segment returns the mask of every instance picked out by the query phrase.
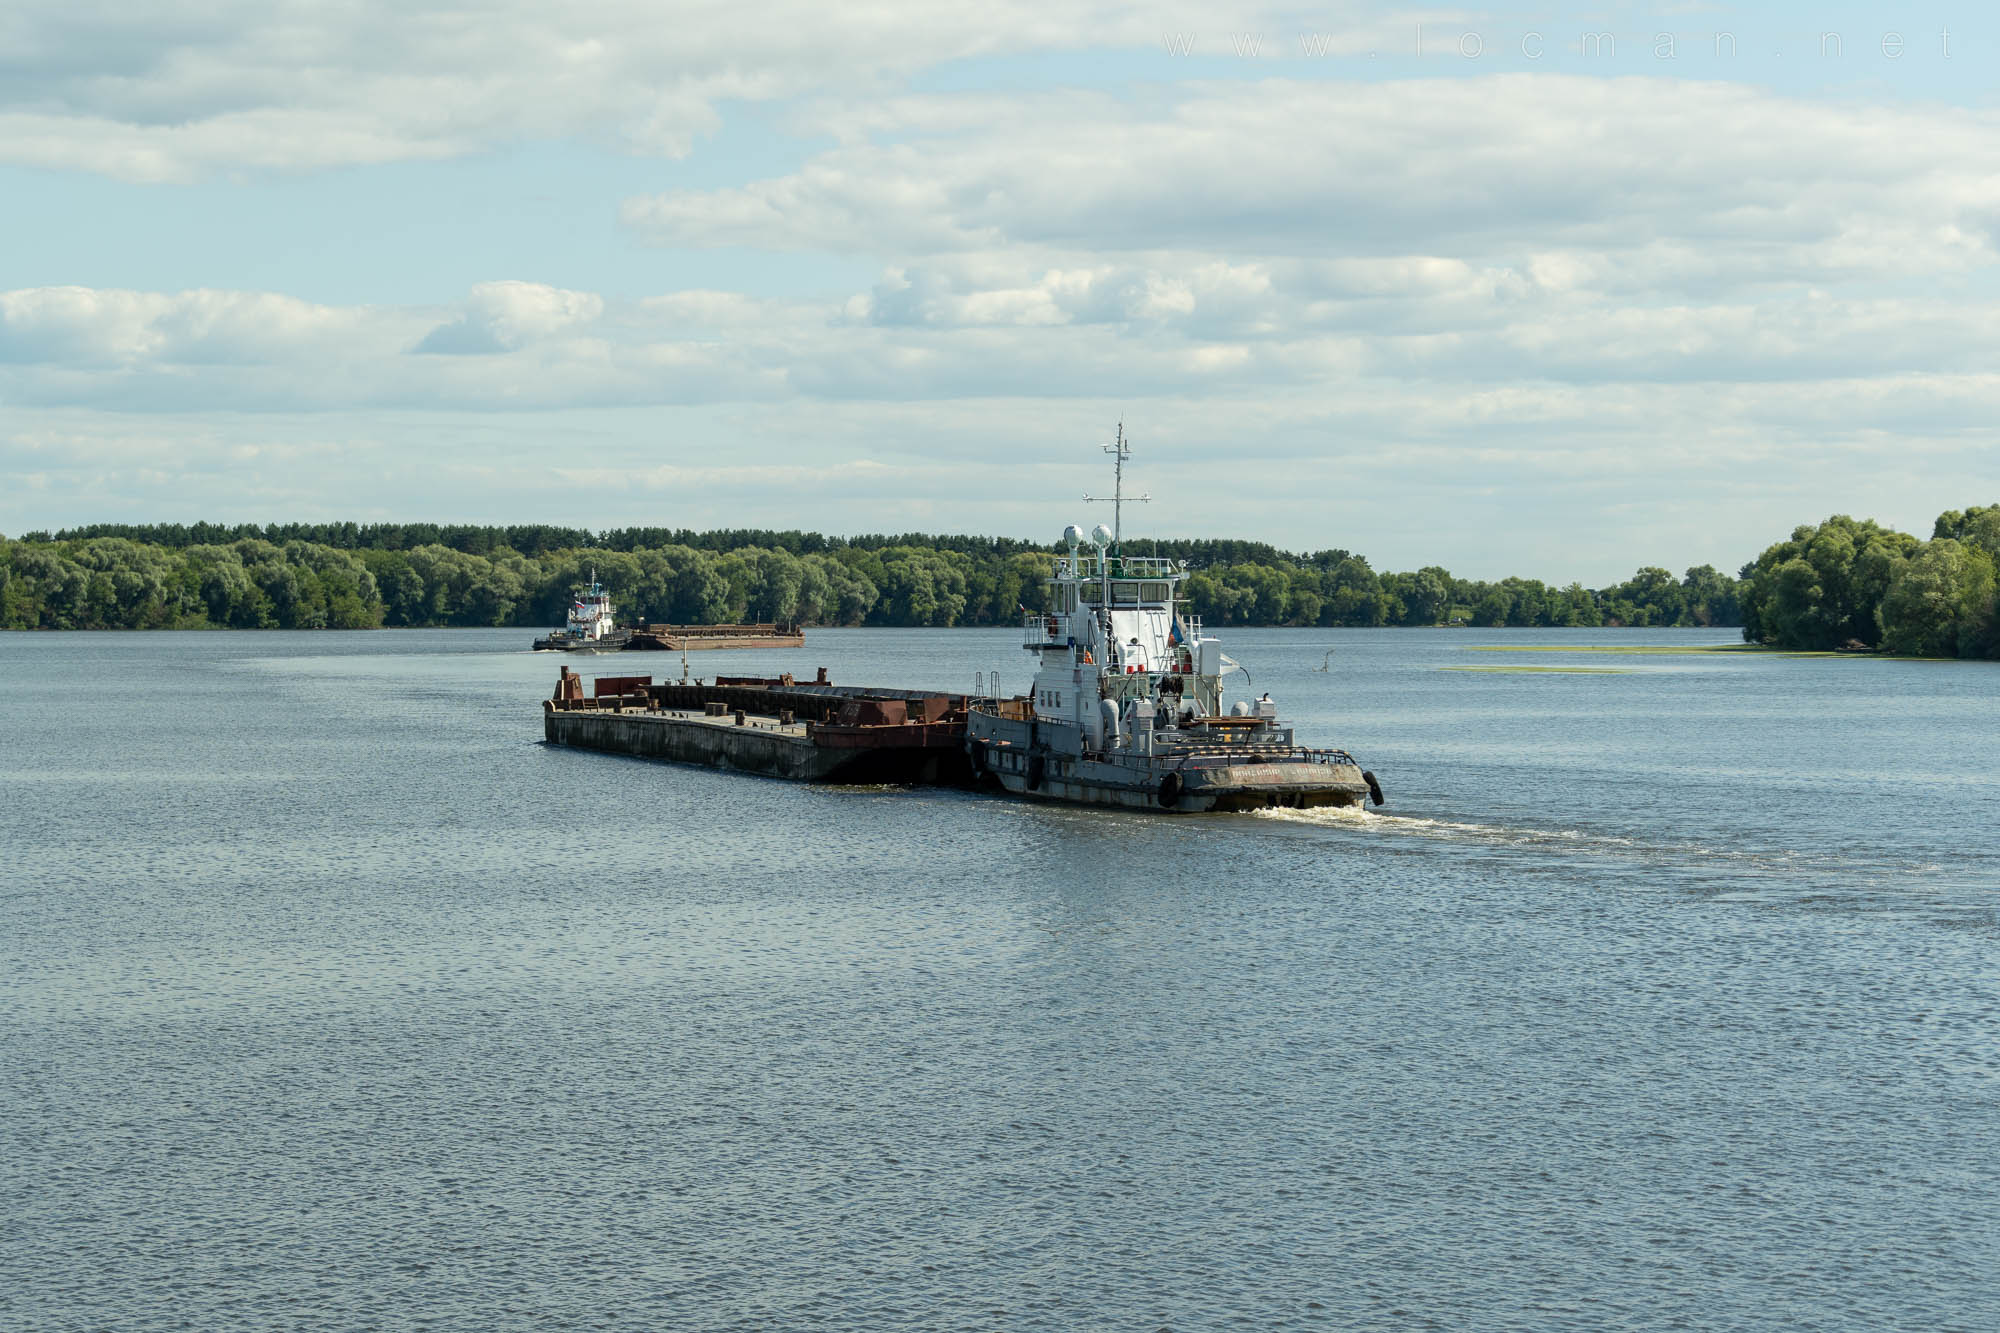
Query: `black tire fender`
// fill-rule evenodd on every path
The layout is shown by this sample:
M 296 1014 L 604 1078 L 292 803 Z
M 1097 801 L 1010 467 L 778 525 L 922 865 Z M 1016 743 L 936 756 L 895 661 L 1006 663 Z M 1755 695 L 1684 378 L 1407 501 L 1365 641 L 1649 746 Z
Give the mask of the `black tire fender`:
M 1169 773 L 1161 779 L 1157 794 L 1158 803 L 1162 808 L 1170 810 L 1176 808 L 1183 791 L 1183 781 L 1179 773 Z
M 1378 807 L 1385 803 L 1381 787 L 1375 775 L 1370 771 L 1363 770 L 1362 776 L 1368 787 L 1373 804 Z
M 1039 790 L 1043 783 L 1046 770 L 1046 764 L 1043 756 L 1036 754 L 1030 757 L 1028 764 L 1026 779 L 1026 785 L 1029 790 Z

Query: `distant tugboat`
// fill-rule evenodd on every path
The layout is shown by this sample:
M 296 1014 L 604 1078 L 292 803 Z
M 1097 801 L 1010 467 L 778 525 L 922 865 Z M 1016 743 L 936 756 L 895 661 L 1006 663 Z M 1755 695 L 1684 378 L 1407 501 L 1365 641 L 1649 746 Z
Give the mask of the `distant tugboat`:
M 1119 528 L 1098 525 L 1087 544 L 1075 524 L 1063 533 L 1069 556 L 1057 560 L 1046 613 L 1026 614 L 1024 647 L 1040 661 L 1030 697 L 972 702 L 966 717 L 966 745 L 972 769 L 1014 794 L 1083 804 L 1193 812 L 1359 805 L 1365 796 L 1382 804 L 1380 786 L 1346 751 L 1301 748 L 1267 696 L 1223 709 L 1221 679 L 1234 666 L 1197 618 L 1182 613 L 1177 591 L 1187 571 L 1172 560 L 1123 556 Z M 1130 450 L 1120 427 L 1117 444 L 1104 447 L 1115 456 L 1114 525 L 1123 506 L 1122 469 Z
M 533 642 L 534 651 L 602 652 L 623 650 L 630 639 L 630 631 L 616 629 L 612 604 L 608 591 L 598 582 L 593 569 L 590 583 L 572 603 L 565 627 Z

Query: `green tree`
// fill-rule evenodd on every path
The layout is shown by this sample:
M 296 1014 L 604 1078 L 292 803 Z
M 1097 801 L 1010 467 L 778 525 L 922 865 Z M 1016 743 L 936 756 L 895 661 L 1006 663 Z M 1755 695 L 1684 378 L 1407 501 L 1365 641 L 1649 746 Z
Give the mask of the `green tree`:
M 1790 541 L 1769 547 L 1748 570 L 1741 590 L 1745 640 L 1801 649 L 1831 649 L 1853 640 L 1872 647 L 1880 641 L 1882 630 L 1878 611 L 1898 558 L 1909 558 L 1919 544 L 1914 537 L 1838 514 L 1816 527 L 1803 526 L 1795 530 Z
M 1291 582 L 1285 570 L 1270 565 L 1253 563 L 1226 567 L 1222 573 L 1224 583 L 1240 590 L 1228 610 L 1230 623 L 1275 625 L 1285 623 L 1291 611 Z
M 876 612 L 890 624 L 949 626 L 957 623 L 966 606 L 966 567 L 968 558 L 958 553 L 897 546 L 883 553 L 881 597 Z
M 1556 623 L 1564 626 L 1596 628 L 1603 623 L 1603 614 L 1597 596 L 1578 582 L 1571 582 L 1560 594 L 1560 618 Z
M 378 610 L 384 623 L 397 626 L 412 626 L 427 623 L 426 590 L 422 576 L 413 568 L 407 556 L 399 550 L 370 549 L 362 551 L 360 558 L 377 591 Z
M 1741 610 L 1736 581 L 1708 564 L 1688 569 L 1681 584 L 1686 620 L 1679 623 L 1690 623 L 1701 626 L 1730 625 L 1741 622 Z
M 1453 599 L 1454 580 L 1448 570 L 1435 566 L 1419 568 L 1413 575 L 1401 576 L 1400 585 L 1393 590 L 1401 599 L 1404 610 L 1400 622 L 1406 625 L 1440 625 L 1449 619 Z
M 1895 652 L 1921 656 L 1981 656 L 1991 653 L 1995 608 L 1995 564 L 1987 552 L 1947 537 L 1929 542 L 1912 558 L 1898 560 L 1880 610 L 1884 647 Z

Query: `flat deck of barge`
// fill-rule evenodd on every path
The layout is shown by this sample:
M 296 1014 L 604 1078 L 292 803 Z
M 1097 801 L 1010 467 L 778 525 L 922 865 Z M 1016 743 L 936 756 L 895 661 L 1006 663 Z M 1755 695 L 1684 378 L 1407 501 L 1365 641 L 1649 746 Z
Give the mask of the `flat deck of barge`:
M 545 739 L 552 744 L 729 769 L 798 781 L 867 784 L 970 785 L 973 776 L 963 742 L 967 699 L 961 696 L 831 686 L 824 678 L 803 685 L 789 679 L 722 678 L 714 683 L 652 683 L 648 677 L 599 677 L 593 696 L 583 696 L 580 679 L 565 670 L 555 697 L 544 703 Z

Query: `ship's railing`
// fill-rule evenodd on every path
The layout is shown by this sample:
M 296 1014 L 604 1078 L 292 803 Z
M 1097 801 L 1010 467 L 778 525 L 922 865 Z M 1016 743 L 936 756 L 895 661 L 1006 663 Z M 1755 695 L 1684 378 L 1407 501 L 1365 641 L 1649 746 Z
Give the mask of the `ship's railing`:
M 1295 752 L 1308 761 L 1330 764 L 1339 764 L 1358 767 L 1358 762 L 1345 750 L 1311 747 L 1301 747 Z
M 1177 760 L 1190 767 L 1220 766 L 1247 762 L 1268 763 L 1291 762 L 1359 766 L 1346 751 L 1288 745 L 1269 746 L 1210 742 L 1190 745 L 1174 745 L 1157 749 L 1152 753 L 1155 759 Z
M 1022 623 L 1023 647 L 1033 649 L 1067 646 L 1067 639 L 1062 627 L 1062 617 L 1053 613 L 1030 613 L 1024 614 Z
M 1080 555 L 1073 560 L 1067 557 L 1060 557 L 1056 560 L 1055 575 L 1058 579 L 1093 579 L 1107 576 L 1114 579 L 1178 579 L 1184 575 L 1174 560 L 1162 557 L 1112 556 Z

